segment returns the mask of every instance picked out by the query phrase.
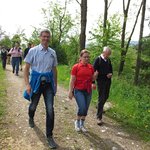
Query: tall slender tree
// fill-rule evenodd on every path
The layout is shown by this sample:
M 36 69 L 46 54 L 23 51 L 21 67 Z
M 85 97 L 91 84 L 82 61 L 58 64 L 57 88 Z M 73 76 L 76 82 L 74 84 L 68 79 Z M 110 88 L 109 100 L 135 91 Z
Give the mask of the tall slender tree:
M 137 23 L 141 10 L 143 4 L 143 0 L 141 3 L 137 12 L 133 26 L 133 27 L 127 41 L 125 40 L 127 39 L 125 35 L 126 35 L 126 26 L 128 18 L 129 7 L 130 5 L 130 0 L 128 0 L 128 2 L 126 8 L 125 7 L 125 1 L 123 1 L 123 6 L 124 18 L 122 30 L 121 41 L 121 56 L 119 68 L 118 72 L 118 76 L 121 75 L 121 74 L 123 71 L 124 66 L 125 62 L 126 55 L 128 51 L 131 39 L 135 30 Z
M 125 48 L 124 50 L 125 46 L 125 40 L 126 28 L 128 16 L 129 8 L 131 0 L 128 0 L 126 7 L 125 4 L 125 0 L 123 0 L 123 11 L 124 17 L 122 29 L 121 42 L 121 59 L 119 68 L 118 75 L 120 75 L 123 70 L 124 63 L 125 61 L 125 56 L 124 58 L 125 52 Z
M 134 83 L 136 86 L 139 82 L 139 76 L 141 63 L 141 59 L 142 45 L 143 42 L 142 41 L 143 36 L 144 24 L 145 19 L 146 5 L 146 0 L 143 0 L 142 14 L 141 19 L 140 32 L 139 37 L 139 41 L 137 53 L 137 58 L 135 72 Z
M 106 33 L 107 29 L 107 22 L 108 14 L 108 10 L 112 2 L 112 0 L 109 2 L 109 0 L 104 0 L 104 15 L 103 28 L 103 47 L 107 45 L 107 33 L 106 35 L 107 31 Z
M 87 17 L 87 0 L 81 0 L 81 2 L 80 2 L 77 0 L 75 0 L 79 3 L 81 10 L 81 25 L 80 40 L 80 50 L 84 49 L 86 44 L 86 31 Z

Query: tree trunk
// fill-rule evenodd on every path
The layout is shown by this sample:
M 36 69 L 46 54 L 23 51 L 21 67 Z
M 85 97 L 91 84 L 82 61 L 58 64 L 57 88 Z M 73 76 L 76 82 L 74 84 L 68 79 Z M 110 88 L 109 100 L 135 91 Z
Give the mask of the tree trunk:
M 130 42 L 135 29 L 135 27 L 136 27 L 139 16 L 143 3 L 143 1 L 142 1 L 138 11 L 136 17 L 132 30 L 127 43 L 125 47 L 124 42 L 122 46 L 124 47 L 124 51 L 121 52 L 121 55 L 122 61 L 120 61 L 120 65 L 119 70 L 122 71 L 118 73 L 119 76 L 122 72 L 124 67 L 126 55 L 127 54 Z
M 139 82 L 139 76 L 141 63 L 141 59 L 142 45 L 143 32 L 144 28 L 145 13 L 146 11 L 146 0 L 143 0 L 143 5 L 142 12 L 141 21 L 140 30 L 139 41 L 137 53 L 137 58 L 135 72 L 134 83 L 136 86 Z
M 87 0 L 82 0 L 81 3 L 81 26 L 80 41 L 80 51 L 84 49 L 85 49 L 86 39 L 86 30 L 87 16 Z
M 106 35 L 107 37 L 106 32 L 107 23 L 108 9 L 108 0 L 104 0 L 104 16 L 103 29 L 103 47 L 106 46 L 107 46 L 107 38 Z
M 128 0 L 127 6 L 125 9 L 125 1 L 123 0 L 123 8 L 124 18 L 122 30 L 121 41 L 121 58 L 118 72 L 118 76 L 122 73 L 125 61 L 125 56 L 124 58 L 125 50 L 125 40 L 126 26 L 127 22 L 128 14 L 130 3 L 131 0 Z

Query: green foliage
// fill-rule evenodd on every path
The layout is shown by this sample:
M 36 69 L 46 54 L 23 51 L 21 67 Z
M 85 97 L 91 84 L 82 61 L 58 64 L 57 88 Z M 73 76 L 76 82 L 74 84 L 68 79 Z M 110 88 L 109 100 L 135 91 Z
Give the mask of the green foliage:
M 69 66 L 71 66 L 76 63 L 78 62 L 79 56 L 79 36 L 77 35 L 73 36 L 72 36 L 68 38 L 67 42 L 62 44 L 62 48 L 63 48 L 67 56 L 65 57 L 68 59 L 66 59 L 68 62 Z
M 7 36 L 5 36 L 0 42 L 0 46 L 4 46 L 5 48 L 10 49 L 11 47 L 11 41 L 9 37 Z
M 58 82 L 59 84 L 64 86 L 64 87 L 68 89 L 69 85 L 70 75 L 71 67 L 70 67 L 66 65 L 59 65 L 58 68 Z
M 94 31 L 90 31 L 91 35 L 92 35 L 91 40 L 95 42 L 94 43 L 99 47 L 102 48 L 102 45 L 103 41 L 107 41 L 107 45 L 106 46 L 108 45 L 113 48 L 116 48 L 116 46 L 119 48 L 118 44 L 120 44 L 120 40 L 119 42 L 121 31 L 120 16 L 119 16 L 116 14 L 114 14 L 114 15 L 110 17 L 107 21 L 107 26 L 105 32 L 105 36 L 103 36 L 103 20 L 101 16 L 98 21 L 97 27 L 92 30 Z
M 1 65 L 0 67 L 0 120 L 1 120 L 3 115 L 4 115 L 5 110 L 6 98 L 6 89 L 5 76 L 5 72 L 3 71 Z M 1 60 L 0 62 L 1 64 Z
M 31 35 L 31 36 L 28 41 L 29 42 L 35 45 L 38 45 L 40 42 L 39 38 L 40 30 L 39 28 L 34 27 L 34 29 Z
M 44 8 L 42 9 L 44 18 L 43 25 L 43 26 L 51 31 L 51 41 L 50 45 L 53 47 L 56 47 L 60 45 L 66 38 L 68 33 L 73 26 L 73 21 L 71 17 L 71 16 L 67 10 L 67 1 L 66 1 L 64 6 L 63 6 L 57 2 L 50 2 L 48 8 Z
M 114 105 L 114 106 L 110 111 L 109 115 L 116 118 L 118 120 L 134 128 L 134 129 L 138 129 L 140 134 L 144 134 L 145 137 L 148 141 L 148 137 L 146 138 L 147 135 L 150 130 L 150 95 L 149 88 L 147 87 L 137 87 L 130 84 L 132 81 L 123 79 L 119 80 L 118 78 L 114 77 L 113 80 L 110 94 L 110 98 L 109 98 Z
M 141 63 L 140 78 L 140 82 L 141 84 L 150 85 L 150 36 L 143 38 L 142 43 L 142 52 Z
M 65 5 L 63 6 L 57 1 L 50 1 L 47 8 L 42 8 L 42 11 L 44 19 L 42 22 L 42 28 L 45 28 L 50 30 L 51 32 L 50 47 L 52 48 L 56 51 L 59 64 L 68 64 L 68 61 L 65 49 L 64 43 L 66 44 L 69 32 L 70 32 L 73 26 L 73 21 L 71 17 L 71 16 L 67 10 L 67 7 L 68 1 L 65 1 Z M 34 27 L 34 30 L 29 41 L 34 44 L 37 45 L 40 43 L 39 38 L 39 33 L 40 29 Z
M 11 42 L 12 40 L 12 45 L 13 47 L 16 42 L 21 43 L 21 37 L 17 34 L 16 34 L 12 37 Z

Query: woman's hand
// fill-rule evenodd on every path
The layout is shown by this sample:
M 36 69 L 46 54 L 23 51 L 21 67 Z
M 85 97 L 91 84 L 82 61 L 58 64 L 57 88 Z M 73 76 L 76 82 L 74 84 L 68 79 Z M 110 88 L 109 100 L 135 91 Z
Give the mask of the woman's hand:
M 71 91 L 70 90 L 68 96 L 71 101 L 73 97 L 73 92 Z
M 96 84 L 94 83 L 92 83 L 92 89 L 95 90 L 96 90 Z
M 93 79 L 94 80 L 96 80 L 98 76 L 99 72 L 97 70 L 94 72 Z

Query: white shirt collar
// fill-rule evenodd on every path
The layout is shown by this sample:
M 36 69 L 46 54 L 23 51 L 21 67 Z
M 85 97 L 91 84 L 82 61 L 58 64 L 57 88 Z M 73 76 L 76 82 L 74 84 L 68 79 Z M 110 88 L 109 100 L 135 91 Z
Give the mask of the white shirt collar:
M 42 44 L 39 44 L 39 48 L 41 51 L 44 50 L 44 46 L 43 48 Z M 49 48 L 48 46 L 48 50 L 47 48 L 46 52 L 51 50 Z
M 106 61 L 108 60 L 104 58 L 103 54 L 100 55 L 103 60 Z

